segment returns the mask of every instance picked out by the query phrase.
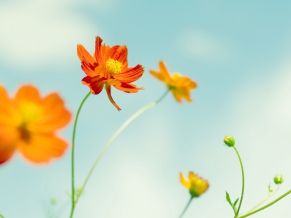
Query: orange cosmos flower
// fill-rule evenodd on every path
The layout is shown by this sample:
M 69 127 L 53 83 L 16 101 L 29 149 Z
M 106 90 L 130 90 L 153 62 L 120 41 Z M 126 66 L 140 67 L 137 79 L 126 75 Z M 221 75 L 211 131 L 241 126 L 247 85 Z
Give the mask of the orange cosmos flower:
M 159 63 L 159 71 L 150 70 L 150 74 L 157 78 L 158 79 L 162 82 L 166 84 L 167 88 L 171 91 L 175 98 L 179 103 L 182 103 L 183 98 L 189 102 L 193 102 L 190 95 L 190 91 L 196 88 L 197 87 L 197 83 L 193 81 L 189 78 L 176 73 L 172 76 L 171 75 L 167 69 L 165 64 L 162 60 Z
M 95 53 L 92 55 L 80 44 L 77 45 L 77 53 L 79 58 L 81 62 L 81 67 L 87 76 L 82 79 L 82 83 L 88 86 L 92 94 L 98 94 L 103 90 L 104 84 L 109 99 L 114 106 L 119 110 L 121 109 L 114 101 L 111 95 L 111 86 L 112 86 L 119 90 L 129 93 L 136 93 L 143 88 L 138 88 L 133 84 L 130 83 L 135 81 L 141 77 L 144 71 L 143 67 L 139 64 L 132 68 L 128 68 L 128 64 L 127 57 L 128 51 L 125 45 L 122 46 L 116 45 L 112 47 L 102 44 L 102 39 L 97 35 L 95 42 Z
M 52 158 L 59 157 L 63 154 L 68 145 L 66 141 L 56 136 L 55 131 L 67 125 L 71 117 L 71 113 L 65 108 L 64 103 L 60 96 L 56 93 L 52 93 L 43 98 L 41 98 L 37 89 L 30 85 L 25 85 L 21 87 L 13 98 L 9 98 L 7 93 L 3 86 L 0 85 L 0 164 L 5 162 L 10 159 L 10 158 L 16 150 L 21 153 L 24 157 L 32 162 L 37 163 L 49 162 Z
M 180 173 L 180 180 L 183 186 L 187 188 L 189 191 L 192 197 L 197 197 L 204 193 L 208 188 L 209 186 L 209 184 L 207 180 L 204 180 L 197 175 L 192 172 L 189 172 L 188 181 L 186 181 L 182 173 Z

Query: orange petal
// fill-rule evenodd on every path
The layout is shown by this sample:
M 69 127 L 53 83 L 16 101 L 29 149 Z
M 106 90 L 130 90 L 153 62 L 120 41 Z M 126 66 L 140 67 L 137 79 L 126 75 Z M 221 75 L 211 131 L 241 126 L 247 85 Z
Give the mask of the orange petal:
M 117 86 L 113 86 L 117 89 L 128 93 L 135 93 L 139 91 L 139 90 L 143 90 L 143 88 L 137 88 L 136 85 L 128 83 L 121 83 L 121 85 Z
M 162 82 L 167 83 L 168 82 L 166 78 L 163 76 L 165 75 L 163 75 L 159 72 L 152 70 L 148 71 L 150 72 L 150 74 Z
M 40 98 L 38 89 L 35 87 L 31 85 L 25 85 L 21 87 L 20 87 L 16 94 L 14 99 L 15 99 L 16 102 L 23 101 L 21 100 L 29 101 L 33 102 L 38 103 L 40 102 Z
M 172 93 L 175 99 L 180 103 L 182 103 L 182 97 L 177 91 L 173 90 L 171 90 Z
M 188 189 L 190 188 L 190 183 L 186 181 L 181 171 L 180 173 L 180 180 L 182 184 L 182 185 Z
M 82 62 L 81 69 L 82 67 L 82 69 L 87 75 L 92 77 L 97 76 L 96 72 L 92 69 L 95 69 L 95 67 L 86 62 Z
M 68 146 L 67 142 L 66 142 L 60 138 L 57 137 L 52 134 L 32 134 L 30 139 L 28 143 L 27 143 L 23 141 L 19 142 L 17 146 L 20 153 L 26 158 L 32 162 L 37 163 L 47 163 L 53 158 L 59 157 L 63 155 L 65 151 Z
M 160 61 L 159 64 L 160 72 L 164 77 L 165 78 L 168 80 L 172 79 L 171 78 L 171 76 L 169 72 L 166 67 L 165 63 L 162 61 Z
M 122 82 L 126 83 L 130 83 L 135 81 L 140 78 L 143 74 L 144 72 L 144 68 L 140 65 L 136 65 L 136 66 L 132 68 L 128 68 L 123 72 L 114 76 L 114 78 Z
M 15 149 L 15 141 L 19 140 L 18 139 L 18 134 L 17 130 L 13 127 L 2 125 L 0 125 L 0 165 L 8 160 L 9 160 L 13 153 Z
M 8 95 L 4 87 L 0 84 L 0 121 L 2 117 L 3 118 L 7 118 L 11 112 L 11 111 L 13 108 L 12 102 L 11 101 L 8 97 Z
M 111 47 L 109 51 L 108 51 L 106 55 L 106 59 L 107 61 L 110 57 L 111 58 L 120 62 L 123 64 L 127 61 L 127 57 L 128 51 L 126 46 L 121 46 L 118 45 Z
M 96 60 L 99 65 L 102 60 L 101 49 L 102 46 L 101 45 L 103 40 L 98 36 L 95 38 L 95 51 L 94 55 Z
M 94 58 L 91 55 L 84 47 L 83 45 L 79 44 L 77 46 L 77 53 L 80 60 L 82 62 L 84 61 L 90 63 L 92 65 L 96 62 Z
M 2 164 L 9 160 L 13 154 L 15 150 L 14 146 L 8 145 L 4 143 L 3 142 L 1 139 L 0 146 L 0 164 Z
M 111 102 L 117 109 L 119 111 L 122 109 L 116 104 L 111 95 L 111 86 L 107 84 L 105 86 L 108 97 Z
M 31 125 L 33 129 L 30 129 L 34 132 L 51 132 L 61 128 L 68 124 L 71 118 L 71 113 L 66 109 L 64 105 L 64 101 L 61 98 L 57 93 L 52 93 L 47 96 L 42 100 L 43 114 L 39 120 Z
M 98 94 L 102 91 L 104 86 L 105 80 L 104 78 L 96 77 L 90 78 L 92 77 L 87 76 L 82 79 L 82 83 L 88 86 L 89 87 L 92 94 Z

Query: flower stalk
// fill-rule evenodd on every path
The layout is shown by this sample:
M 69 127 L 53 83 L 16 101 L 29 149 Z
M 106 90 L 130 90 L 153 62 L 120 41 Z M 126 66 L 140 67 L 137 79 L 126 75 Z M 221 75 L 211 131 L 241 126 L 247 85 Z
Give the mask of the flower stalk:
M 71 201 L 72 203 L 70 217 L 71 218 L 73 217 L 74 211 L 76 204 L 76 199 L 78 198 L 75 194 L 75 183 L 74 166 L 74 157 L 75 145 L 75 141 L 76 131 L 77 123 L 81 109 L 82 109 L 83 105 L 89 96 L 90 96 L 91 92 L 89 92 L 84 98 L 81 103 L 79 107 L 75 118 L 73 130 L 72 139 L 72 144 L 71 161 L 71 185 L 72 190 Z
M 187 210 L 189 206 L 192 201 L 193 197 L 191 197 L 184 209 L 181 214 L 178 218 L 182 218 L 185 213 Z

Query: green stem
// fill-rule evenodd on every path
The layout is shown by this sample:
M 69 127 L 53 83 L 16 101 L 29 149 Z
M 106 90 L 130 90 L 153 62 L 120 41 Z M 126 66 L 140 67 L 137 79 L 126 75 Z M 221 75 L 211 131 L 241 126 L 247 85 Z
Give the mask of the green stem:
M 291 193 L 291 190 L 290 190 L 284 194 L 283 195 L 279 197 L 275 200 L 268 204 L 256 210 L 246 214 L 239 217 L 237 218 L 244 218 L 256 213 L 265 209 L 274 204 L 286 196 Z
M 1 214 L 0 213 L 0 218 L 4 218 L 5 217 Z
M 76 202 L 75 202 L 77 205 L 78 200 L 82 193 L 90 177 L 98 163 L 104 154 L 111 144 L 115 139 L 130 123 L 147 110 L 155 106 L 165 98 L 165 97 L 169 92 L 169 90 L 167 90 L 158 100 L 149 104 L 145 106 L 139 110 L 134 114 L 127 120 L 123 123 L 121 127 L 115 132 L 106 144 L 98 157 L 95 161 L 85 180 L 80 192 L 76 199 Z
M 183 211 L 179 217 L 180 218 L 182 218 L 189 206 L 193 198 L 194 197 L 191 197 Z
M 73 130 L 72 139 L 72 145 L 71 162 L 71 176 L 72 192 L 71 196 L 72 204 L 71 210 L 70 217 L 71 218 L 73 217 L 74 209 L 76 204 L 75 197 L 75 192 L 74 169 L 74 157 L 75 139 L 77 123 L 80 111 L 81 111 L 83 105 L 89 96 L 90 96 L 91 92 L 89 92 L 84 98 L 81 103 L 79 107 L 75 118 Z
M 242 176 L 242 186 L 241 195 L 238 208 L 236 212 L 235 217 L 239 217 L 238 216 L 241 206 L 243 200 L 244 192 L 244 170 L 242 161 L 238 151 L 234 145 L 233 147 L 235 150 L 239 160 L 241 168 Z
M 276 190 L 274 192 L 270 193 L 261 201 L 252 208 L 246 213 L 248 213 L 252 212 L 254 210 L 262 204 L 268 199 L 272 196 L 279 190 L 280 186 L 281 185 L 278 185 Z

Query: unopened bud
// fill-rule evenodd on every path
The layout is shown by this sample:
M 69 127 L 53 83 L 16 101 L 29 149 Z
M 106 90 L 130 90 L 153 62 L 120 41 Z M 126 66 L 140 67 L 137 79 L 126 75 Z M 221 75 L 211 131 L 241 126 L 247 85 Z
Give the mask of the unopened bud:
M 224 142 L 227 146 L 232 147 L 235 145 L 235 139 L 231 136 L 225 136 L 224 138 Z
M 269 184 L 268 189 L 269 193 L 272 193 L 273 191 L 273 187 L 272 189 L 271 184 Z
M 274 183 L 278 185 L 283 183 L 284 179 L 282 175 L 276 175 L 274 178 Z

